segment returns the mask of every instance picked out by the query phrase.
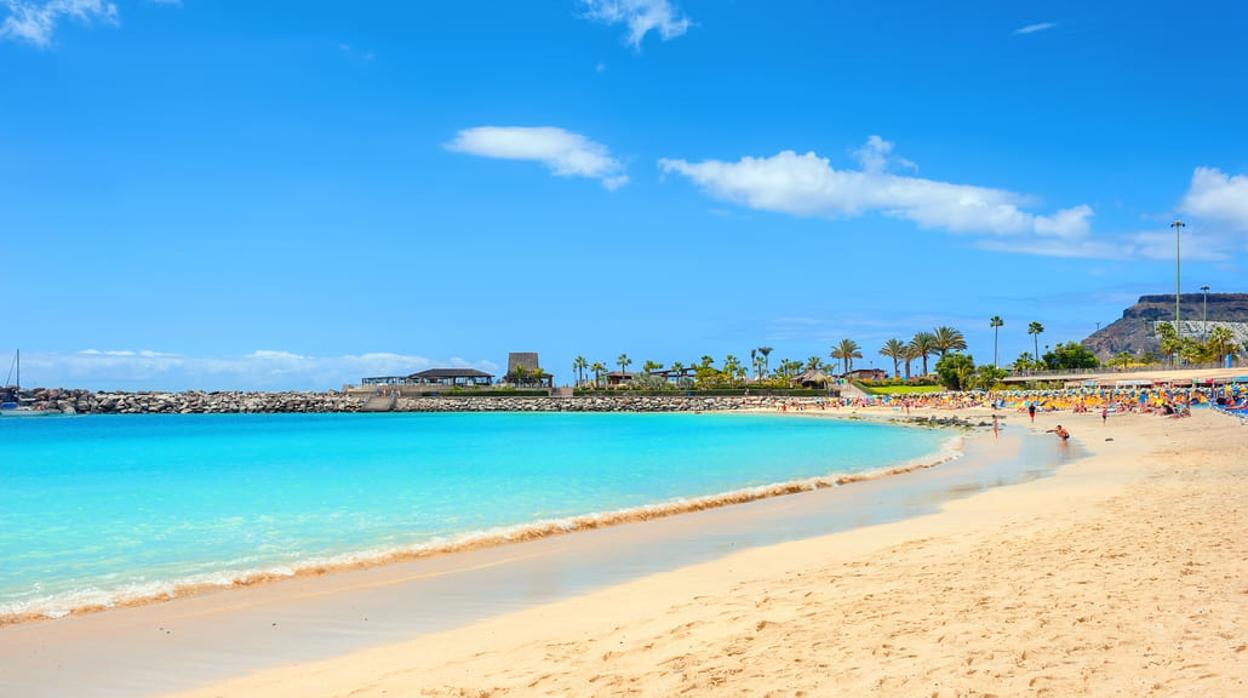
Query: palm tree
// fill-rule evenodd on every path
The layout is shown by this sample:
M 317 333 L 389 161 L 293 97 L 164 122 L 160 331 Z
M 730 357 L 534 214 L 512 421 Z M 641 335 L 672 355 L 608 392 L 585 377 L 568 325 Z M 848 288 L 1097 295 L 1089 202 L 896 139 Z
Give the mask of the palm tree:
M 734 355 L 728 354 L 724 359 L 722 371 L 730 381 L 735 381 L 738 373 L 742 371 L 742 367 L 738 358 Z
M 620 355 L 617 358 L 616 362 L 620 367 L 621 373 L 625 373 L 627 368 L 632 362 L 631 358 L 625 353 Z
M 880 354 L 893 360 L 894 366 L 894 378 L 900 378 L 900 361 L 905 358 L 907 353 L 907 347 L 905 343 L 898 339 L 889 339 L 884 344 L 880 350 Z
M 1234 335 L 1228 327 L 1220 325 L 1211 329 L 1208 334 L 1208 338 L 1207 342 L 1211 353 L 1215 360 L 1220 360 L 1228 354 L 1232 353 L 1234 349 Z
M 930 333 L 924 332 L 920 332 L 915 334 L 910 343 L 916 358 L 921 358 L 922 362 L 923 375 L 928 376 L 928 356 L 936 351 L 936 338 Z
M 805 368 L 812 371 L 819 370 L 822 363 L 821 357 L 815 356 L 810 356 L 806 362 Z
M 843 362 L 844 369 L 843 373 L 848 374 L 852 368 L 853 359 L 862 357 L 860 345 L 852 339 L 844 338 L 830 351 L 830 356 L 835 359 L 839 359 Z
M 584 383 L 584 371 L 589 365 L 588 361 L 582 356 L 579 355 L 575 358 L 572 366 L 577 375 L 577 384 L 578 386 Z
M 758 354 L 761 356 L 763 364 L 763 374 L 765 375 L 770 372 L 769 363 L 769 356 L 773 349 L 772 347 L 762 346 L 757 349 Z
M 951 327 L 945 326 L 941 326 L 934 329 L 932 334 L 934 339 L 934 347 L 942 358 L 950 351 L 958 351 L 965 350 L 967 346 L 966 340 L 961 332 Z
M 1027 333 L 1034 336 L 1034 347 L 1035 351 L 1034 356 L 1035 360 L 1039 362 L 1038 338 L 1045 330 L 1044 326 L 1039 322 L 1034 321 L 1029 324 Z
M 911 363 L 918 358 L 918 354 L 913 344 L 906 344 L 905 346 L 903 358 L 905 371 L 905 377 L 907 381 L 911 378 Z
M 601 362 L 595 362 L 590 366 L 590 370 L 594 373 L 594 381 L 595 387 L 600 387 L 601 378 L 601 374 L 606 371 L 606 366 Z
M 651 360 L 646 360 L 642 367 L 642 372 L 649 375 L 651 372 L 659 370 L 663 367 L 661 363 Z
M 993 366 L 998 367 L 998 338 L 999 328 L 1004 325 L 1003 319 L 999 316 L 993 316 L 990 320 L 990 326 L 994 331 L 994 357 Z
M 683 380 L 683 375 L 685 368 L 684 363 L 677 361 L 672 363 L 671 368 L 672 373 L 677 377 L 677 383 L 681 383 Z

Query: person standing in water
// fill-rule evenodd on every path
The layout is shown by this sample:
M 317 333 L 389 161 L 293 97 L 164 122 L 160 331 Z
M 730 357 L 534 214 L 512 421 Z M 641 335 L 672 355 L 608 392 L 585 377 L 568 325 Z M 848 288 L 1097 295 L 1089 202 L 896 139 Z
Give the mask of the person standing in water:
M 1031 423 L 1034 424 L 1036 413 L 1036 405 L 1034 400 L 1029 402 L 1028 410 Z
M 999 418 L 997 414 L 993 414 L 992 421 L 992 427 L 994 438 L 999 438 Z

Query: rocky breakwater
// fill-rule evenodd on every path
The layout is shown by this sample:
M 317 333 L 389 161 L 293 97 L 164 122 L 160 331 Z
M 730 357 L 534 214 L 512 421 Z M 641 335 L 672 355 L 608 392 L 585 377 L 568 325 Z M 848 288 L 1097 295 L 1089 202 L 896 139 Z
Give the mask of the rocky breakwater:
M 83 390 L 52 388 L 39 388 L 22 394 L 22 402 L 36 409 L 65 414 L 157 414 L 236 413 L 354 412 L 359 409 L 361 400 L 339 393 L 287 392 L 198 392 L 94 392 Z
M 800 402 L 813 404 L 815 399 L 757 396 L 636 396 L 621 395 L 566 398 L 524 397 L 414 397 L 399 398 L 394 411 L 413 412 L 682 412 L 727 411 L 751 409 L 774 409 L 782 403 Z

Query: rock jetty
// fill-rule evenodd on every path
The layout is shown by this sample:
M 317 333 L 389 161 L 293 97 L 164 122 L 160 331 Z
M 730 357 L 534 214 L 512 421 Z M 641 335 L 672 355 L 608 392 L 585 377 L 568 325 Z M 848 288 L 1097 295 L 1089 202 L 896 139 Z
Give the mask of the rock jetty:
M 280 392 L 95 392 L 75 389 L 39 388 L 22 395 L 22 402 L 36 409 L 71 414 L 162 414 L 221 413 L 284 413 L 353 412 L 359 410 L 361 399 L 340 393 Z
M 360 411 L 367 397 L 337 392 L 94 392 L 78 389 L 39 388 L 21 393 L 22 403 L 36 409 L 67 414 L 187 414 L 210 413 L 336 413 Z M 773 408 L 784 402 L 814 403 L 814 398 L 755 396 L 635 396 L 626 394 L 564 398 L 503 396 L 439 397 L 402 397 L 394 404 L 393 412 L 694 412 Z

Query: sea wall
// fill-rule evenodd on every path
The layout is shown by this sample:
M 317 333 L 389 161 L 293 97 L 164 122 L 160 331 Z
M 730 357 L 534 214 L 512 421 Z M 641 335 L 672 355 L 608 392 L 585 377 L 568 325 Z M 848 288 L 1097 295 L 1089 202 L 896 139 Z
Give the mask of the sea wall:
M 55 411 L 67 414 L 271 413 L 280 412 L 355 412 L 363 402 L 358 398 L 338 393 L 288 392 L 202 392 L 194 391 L 173 393 L 161 392 L 95 392 L 74 389 L 40 388 L 23 395 L 23 401 L 36 409 Z
M 266 413 L 355 412 L 360 410 L 366 398 L 337 392 L 94 392 L 83 390 L 51 388 L 39 388 L 23 393 L 23 402 L 37 409 L 74 414 Z M 622 395 L 565 398 L 533 397 L 403 397 L 396 402 L 394 412 L 657 412 L 726 411 L 756 408 L 773 408 L 784 402 L 813 404 L 816 398 L 754 396 L 638 396 Z

